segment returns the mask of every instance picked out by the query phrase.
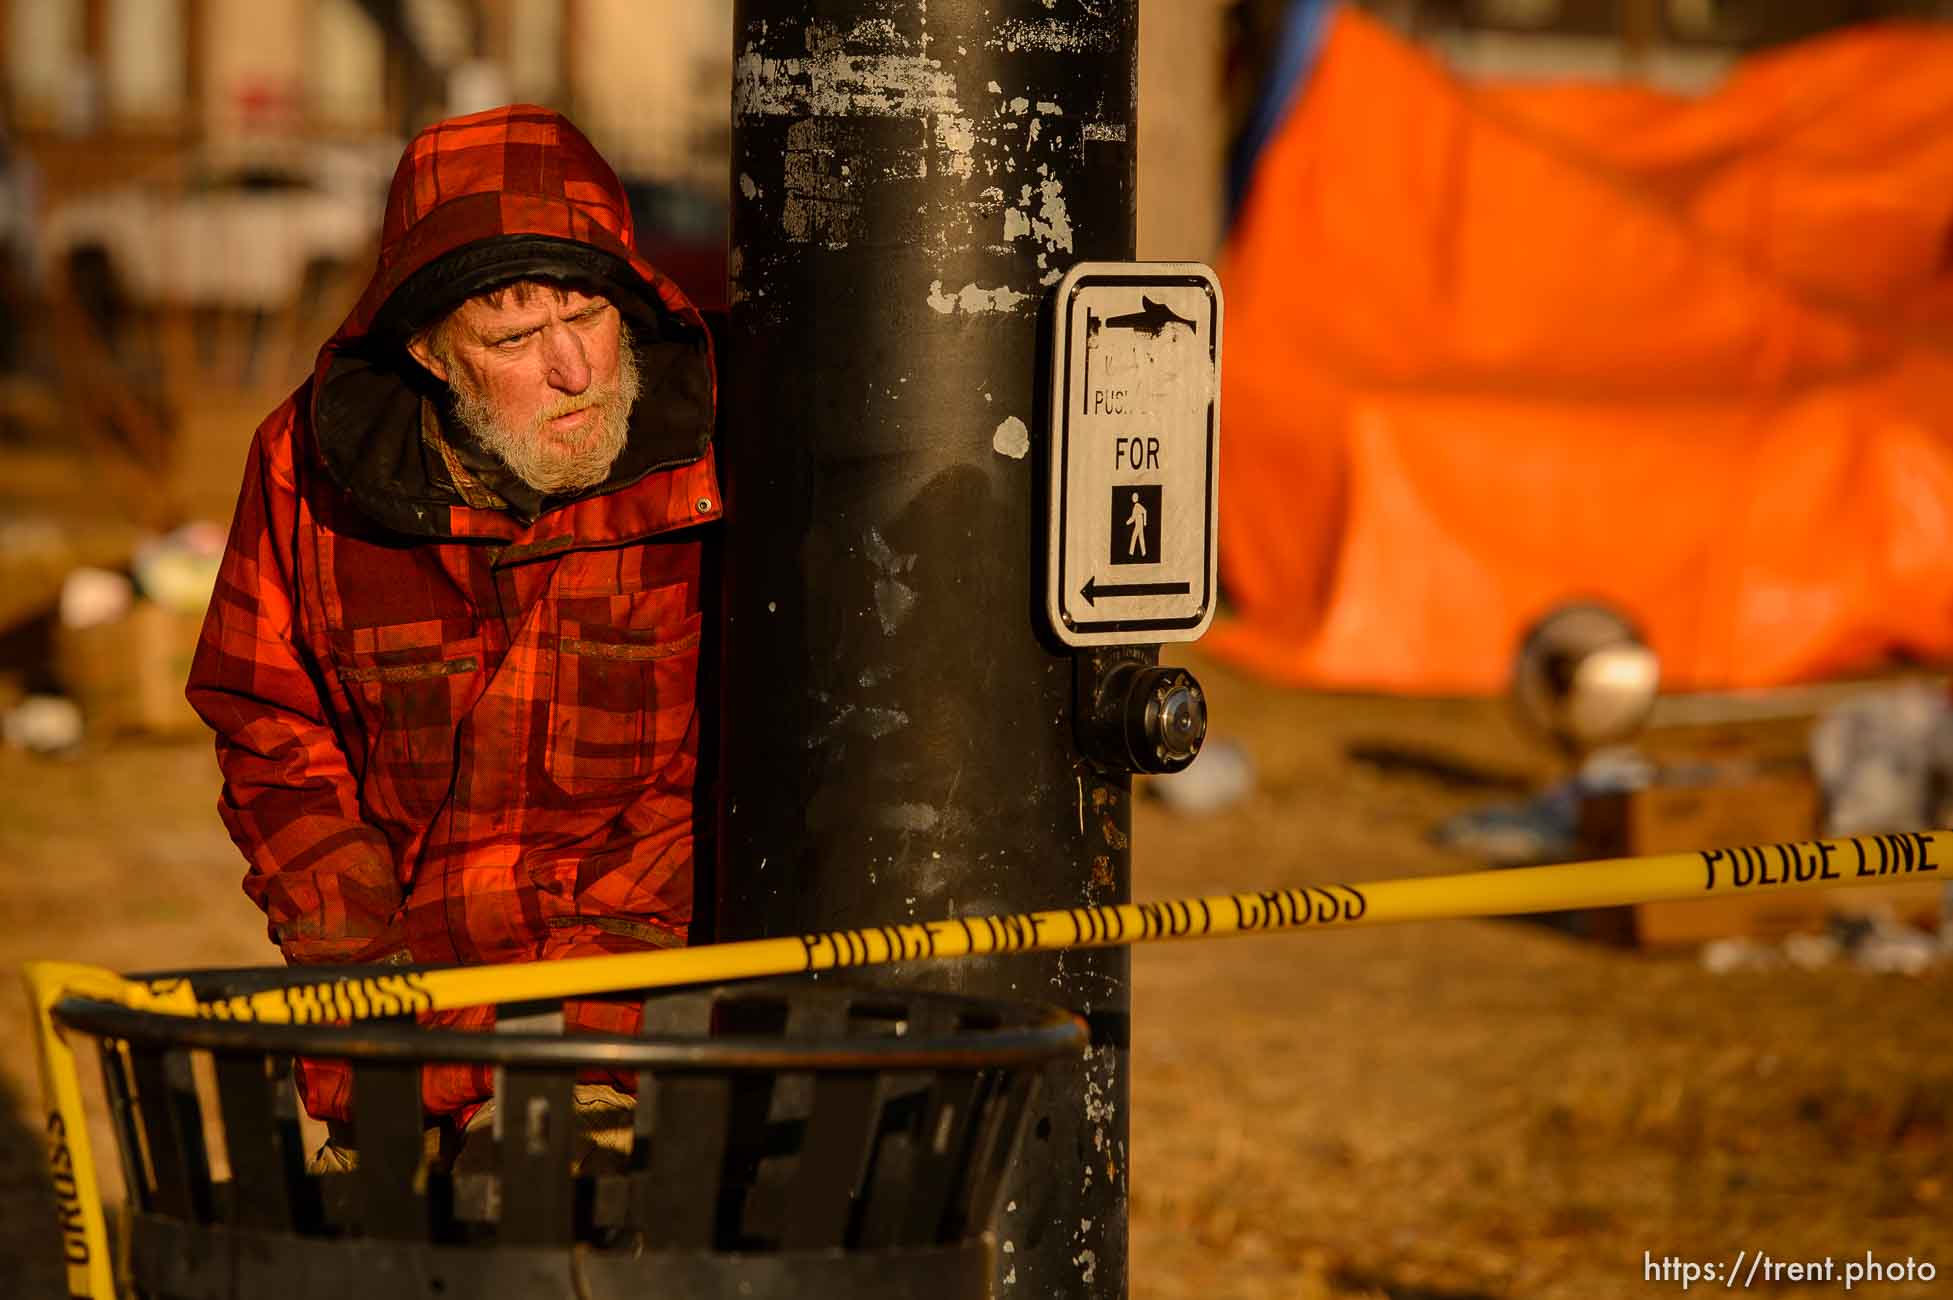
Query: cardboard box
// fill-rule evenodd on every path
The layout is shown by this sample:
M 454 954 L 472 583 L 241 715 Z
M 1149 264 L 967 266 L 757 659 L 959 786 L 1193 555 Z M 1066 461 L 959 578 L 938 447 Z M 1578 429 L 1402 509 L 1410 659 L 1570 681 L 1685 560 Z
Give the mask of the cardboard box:
M 138 600 L 122 620 L 83 629 L 59 628 L 55 639 L 56 674 L 81 709 L 90 734 L 101 737 L 132 733 L 162 736 L 193 736 L 205 730 L 183 695 L 203 620 L 202 613 L 175 612 L 148 600 Z
M 1686 784 L 1655 784 L 1639 790 L 1588 797 L 1581 810 L 1583 849 L 1596 858 L 1637 856 L 1772 843 L 1817 837 L 1822 823 L 1822 796 L 1813 775 L 1802 765 L 1778 763 L 1766 766 L 1731 764 L 1713 770 L 1712 779 Z M 1592 937 L 1653 947 L 1695 944 L 1727 936 L 1774 940 L 1795 932 L 1822 932 L 1832 912 L 1864 912 L 1887 906 L 1909 923 L 1937 925 L 1942 886 L 1937 880 L 1923 884 L 1861 886 L 1713 898 L 1697 901 L 1658 901 L 1617 909 L 1598 909 L 1577 928 Z

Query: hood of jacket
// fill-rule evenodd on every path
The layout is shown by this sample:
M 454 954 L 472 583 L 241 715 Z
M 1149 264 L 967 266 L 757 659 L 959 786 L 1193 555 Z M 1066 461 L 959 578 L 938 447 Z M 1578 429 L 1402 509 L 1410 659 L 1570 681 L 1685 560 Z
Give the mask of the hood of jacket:
M 471 296 L 518 278 L 539 278 L 567 282 L 609 297 L 630 323 L 643 379 L 627 443 L 603 484 L 568 498 L 541 497 L 539 510 L 613 493 L 661 470 L 697 462 L 709 452 L 716 393 L 711 341 L 702 317 L 677 286 L 638 255 L 627 197 L 613 170 L 569 119 L 545 107 L 514 105 L 443 121 L 420 132 L 404 152 L 389 189 L 376 270 L 350 315 L 320 351 L 309 399 L 313 443 L 327 473 L 360 512 L 392 532 L 435 538 L 507 536 L 526 521 L 466 504 L 441 455 L 422 436 L 422 402 L 446 403 L 445 389 L 408 356 L 405 341 Z M 655 532 L 658 523 L 609 512 L 620 532 Z

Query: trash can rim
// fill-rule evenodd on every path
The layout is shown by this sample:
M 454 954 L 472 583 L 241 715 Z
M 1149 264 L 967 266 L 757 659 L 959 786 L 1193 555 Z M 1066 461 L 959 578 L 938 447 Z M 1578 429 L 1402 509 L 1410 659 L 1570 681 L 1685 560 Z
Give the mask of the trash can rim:
M 116 1003 L 68 996 L 51 1008 L 58 1023 L 102 1039 L 224 1052 L 266 1052 L 376 1061 L 470 1062 L 541 1068 L 565 1066 L 678 1071 L 861 1070 L 979 1068 L 1040 1063 L 1085 1046 L 1088 1029 L 1076 1015 L 1050 1005 L 963 998 L 957 1000 L 984 1008 L 1009 1008 L 1025 1015 L 1025 1023 L 962 1030 L 927 1037 L 875 1036 L 800 1038 L 760 1035 L 634 1037 L 589 1033 L 478 1032 L 422 1028 L 396 1019 L 309 1025 L 196 1018 L 129 1008 Z

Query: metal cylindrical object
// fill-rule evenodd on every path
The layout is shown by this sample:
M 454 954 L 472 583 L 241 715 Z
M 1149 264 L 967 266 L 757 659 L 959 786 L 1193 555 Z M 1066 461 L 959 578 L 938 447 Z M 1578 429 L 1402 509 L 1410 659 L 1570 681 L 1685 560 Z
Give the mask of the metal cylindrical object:
M 373 1300 L 407 1300 L 442 1293 L 496 1300 L 645 1295 L 721 1300 L 843 1295 L 871 1300 L 984 1300 L 996 1291 L 989 1239 L 1013 1136 L 1025 1125 L 1044 1062 L 1081 1051 L 1085 1027 L 1055 1007 L 791 980 L 683 987 L 644 998 L 642 1037 L 564 1033 L 560 999 L 506 1004 L 495 1033 L 418 1029 L 410 1021 L 302 1025 L 174 1015 L 70 995 L 51 1005 L 49 1023 L 101 1040 L 104 1084 L 129 1194 L 123 1268 L 143 1296 L 266 1295 L 338 1284 Z M 356 1170 L 308 1169 L 285 1065 L 294 1053 L 348 1061 L 359 1150 Z M 455 1137 L 461 1151 L 429 1152 L 421 1103 L 420 1068 L 431 1060 L 494 1064 L 498 1123 Z M 87 1267 L 108 1244 L 84 1234 L 75 1171 L 94 1168 L 82 1141 L 66 1137 L 56 1182 L 67 1262 Z M 180 972 L 204 999 L 303 988 L 312 975 L 291 969 Z M 613 1090 L 604 1101 L 609 1154 L 593 1149 L 579 1083 L 593 1068 L 639 1081 L 635 1106 Z M 228 1174 L 213 1161 L 206 1116 L 221 1114 Z M 208 1083 L 191 1068 L 194 1051 L 211 1054 Z M 394 967 L 378 978 L 413 978 L 414 969 Z
M 1188 670 L 1149 664 L 1150 650 L 1134 655 L 1123 649 L 1095 656 L 1104 667 L 1081 691 L 1091 702 L 1079 730 L 1079 742 L 1087 754 L 1106 767 L 1131 772 L 1168 775 L 1185 769 L 1197 756 L 1205 738 L 1207 723 L 1204 693 Z
M 1084 761 L 1073 742 L 1073 663 L 1041 625 L 1039 306 L 1074 261 L 1130 259 L 1134 248 L 1137 0 L 741 0 L 736 7 L 731 315 L 726 364 L 723 715 L 715 935 L 727 938 L 1125 900 L 1129 895 L 1129 781 Z M 1077 1009 L 1095 1030 L 1091 1050 L 1051 1077 L 1003 1203 L 999 1273 L 1019 1295 L 1122 1296 L 1125 1290 L 1128 962 L 1122 950 L 982 959 L 933 969 L 895 969 L 887 979 L 973 993 L 1036 995 Z

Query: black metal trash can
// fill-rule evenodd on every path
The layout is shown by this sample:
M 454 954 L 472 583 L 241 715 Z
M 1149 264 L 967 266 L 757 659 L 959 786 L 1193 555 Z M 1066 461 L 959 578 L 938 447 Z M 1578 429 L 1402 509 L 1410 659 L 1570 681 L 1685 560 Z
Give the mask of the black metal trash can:
M 394 1020 L 322 1027 L 185 1019 L 72 997 L 54 1007 L 61 1024 L 98 1039 L 130 1200 L 124 1285 L 153 1298 L 470 1298 L 738 1297 L 742 1300 L 832 1296 L 982 1300 L 991 1294 L 991 1251 L 985 1237 L 1045 1061 L 1083 1048 L 1085 1027 L 1062 1010 L 926 993 L 900 993 L 786 979 L 650 993 L 638 1038 L 561 1033 L 561 1005 L 502 1006 L 495 1034 L 426 1030 Z M 489 1173 L 454 1172 L 430 1156 L 425 1144 L 419 1068 L 430 1062 L 491 1062 L 502 1120 Z M 350 1061 L 359 1139 L 357 1169 L 344 1174 L 309 1174 L 286 1063 L 296 1054 Z M 571 1161 L 572 1094 L 579 1070 L 635 1071 L 639 1090 L 629 1157 L 610 1172 L 575 1174 Z M 318 980 L 318 970 L 185 973 L 202 1000 Z M 191 1059 L 211 1054 L 202 1098 Z

